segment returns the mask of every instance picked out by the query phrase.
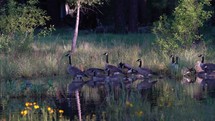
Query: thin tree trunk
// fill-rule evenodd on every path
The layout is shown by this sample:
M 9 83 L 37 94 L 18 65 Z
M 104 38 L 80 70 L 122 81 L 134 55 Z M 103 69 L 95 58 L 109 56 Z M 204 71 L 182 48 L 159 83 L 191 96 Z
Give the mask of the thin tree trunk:
M 76 52 L 76 44 L 78 35 L 79 25 L 80 13 L 80 9 L 81 5 L 80 4 L 80 0 L 78 0 L 77 3 L 77 9 L 76 22 L 74 33 L 74 36 L 73 37 L 71 49 L 72 53 Z
M 80 99 L 79 95 L 79 91 L 77 89 L 75 92 L 77 105 L 79 118 L 79 121 L 82 121 L 81 108 Z

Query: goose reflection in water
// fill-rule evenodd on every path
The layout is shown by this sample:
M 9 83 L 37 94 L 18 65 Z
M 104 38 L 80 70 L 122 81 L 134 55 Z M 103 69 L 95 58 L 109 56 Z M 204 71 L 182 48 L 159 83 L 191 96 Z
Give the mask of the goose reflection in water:
M 202 71 L 200 72 L 195 73 L 194 78 L 195 76 L 195 79 L 189 78 L 187 75 L 183 77 L 182 83 L 183 85 L 187 85 L 191 87 L 193 90 L 193 94 L 192 94 L 194 98 L 199 99 L 203 99 L 207 97 L 203 94 L 207 94 L 207 96 L 214 98 L 215 98 L 215 75 L 214 77 L 215 72 L 207 73 L 204 71 Z

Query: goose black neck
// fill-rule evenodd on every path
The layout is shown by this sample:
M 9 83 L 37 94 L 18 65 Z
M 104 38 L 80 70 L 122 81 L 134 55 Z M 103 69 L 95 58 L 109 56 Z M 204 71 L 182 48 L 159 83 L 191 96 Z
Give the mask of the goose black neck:
M 110 70 L 108 68 L 107 73 L 109 77 L 110 75 Z
M 140 60 L 139 62 L 139 66 L 141 69 L 142 65 L 142 60 Z
M 124 64 L 121 62 L 120 61 L 119 66 L 120 68 L 124 68 Z
M 71 56 L 67 56 L 69 57 L 69 65 L 72 65 L 71 60 Z
M 174 55 L 173 57 L 172 55 L 171 60 L 172 64 L 175 63 Z
M 106 56 L 106 63 L 109 63 L 108 58 L 108 53 Z
M 93 74 L 93 76 L 96 76 L 96 71 L 94 71 Z
M 201 64 L 202 63 L 204 63 L 204 56 L 202 56 Z
M 178 64 L 179 57 L 177 55 L 176 57 L 175 64 Z

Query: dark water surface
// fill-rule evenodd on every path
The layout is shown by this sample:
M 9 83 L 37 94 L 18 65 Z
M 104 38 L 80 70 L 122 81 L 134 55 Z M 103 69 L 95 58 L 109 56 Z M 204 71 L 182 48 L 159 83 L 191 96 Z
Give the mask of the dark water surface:
M 71 95 L 67 93 L 68 91 L 68 86 L 71 81 L 71 79 L 67 77 L 51 77 L 47 78 L 28 80 L 23 79 L 9 82 L 1 82 L 0 95 L 0 121 L 17 120 L 15 119 L 22 120 L 24 116 L 28 117 L 32 116 L 32 120 L 44 120 L 44 117 L 50 117 L 51 114 L 53 117 L 47 120 L 60 120 L 62 116 L 64 120 L 77 120 L 78 118 L 77 100 L 74 91 Z M 201 101 L 208 98 L 214 98 L 215 95 L 213 86 L 211 84 L 204 86 L 194 83 L 189 84 L 185 83 L 182 84 L 182 79 L 168 79 L 153 79 L 158 81 L 152 88 L 148 89 L 137 90 L 138 81 L 134 84 L 131 89 L 109 89 L 109 91 L 103 86 L 96 87 L 92 87 L 85 85 L 79 90 L 79 95 L 81 107 L 82 118 L 86 120 L 88 119 L 101 120 L 110 120 L 109 115 L 105 115 L 105 112 L 107 112 L 106 106 L 110 103 L 114 101 L 123 102 L 127 105 L 127 101 L 128 102 L 134 98 L 136 94 L 141 96 L 141 98 L 136 98 L 136 100 L 140 100 L 140 102 L 146 101 L 150 103 L 150 107 L 149 110 L 153 110 L 154 107 L 167 107 L 172 105 L 172 102 L 177 102 L 173 100 L 178 100 L 185 97 L 192 97 L 188 99 L 197 100 Z M 33 115 L 36 114 L 37 118 Z

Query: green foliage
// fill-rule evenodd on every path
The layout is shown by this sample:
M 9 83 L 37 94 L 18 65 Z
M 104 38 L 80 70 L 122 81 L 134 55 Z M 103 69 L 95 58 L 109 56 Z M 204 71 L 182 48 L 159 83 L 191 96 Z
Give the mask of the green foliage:
M 54 25 L 52 25 L 48 27 L 44 27 L 38 34 L 39 37 L 42 36 L 44 37 L 50 35 L 53 31 L 57 30 L 54 28 Z
M 1 36 L 0 34 L 0 51 L 6 52 L 7 51 L 11 51 L 11 48 L 10 47 L 12 43 L 11 42 L 7 35 L 2 34 Z
M 36 5 L 38 1 L 36 0 L 28 0 L 26 4 L 19 4 L 14 0 L 9 0 L 7 4 L 5 5 L 1 11 L 0 18 L 0 31 L 3 35 L 0 36 L 0 51 L 3 52 L 7 52 L 11 50 L 13 48 L 16 50 L 18 50 L 22 51 L 28 49 L 30 44 L 32 43 L 34 30 L 39 26 L 41 26 L 45 25 L 46 20 L 49 20 L 49 17 L 46 16 L 44 11 L 36 7 Z
M 203 35 L 199 33 L 199 28 L 203 26 L 204 22 L 211 17 L 212 13 L 213 12 L 204 10 L 205 5 L 206 6 L 210 6 L 210 0 L 203 0 L 198 2 L 195 0 L 180 0 L 178 5 L 175 9 L 173 15 L 173 17 L 168 18 L 164 15 L 160 17 L 160 20 L 156 23 L 154 28 L 153 31 L 156 35 L 158 40 L 156 44 L 157 44 L 159 48 L 165 52 L 173 52 L 180 48 L 184 48 L 187 49 L 191 47 L 193 41 L 202 39 Z
M 166 8 L 168 3 L 168 0 L 152 0 L 148 2 L 152 2 L 151 3 L 153 7 L 161 10 Z
M 104 4 L 102 3 L 106 0 L 67 0 L 67 2 L 71 5 L 75 5 L 76 7 L 77 2 L 80 2 L 81 5 L 87 5 L 91 6 L 97 4 Z

